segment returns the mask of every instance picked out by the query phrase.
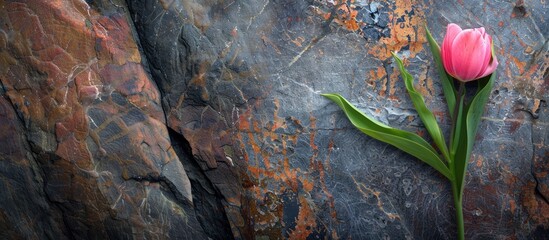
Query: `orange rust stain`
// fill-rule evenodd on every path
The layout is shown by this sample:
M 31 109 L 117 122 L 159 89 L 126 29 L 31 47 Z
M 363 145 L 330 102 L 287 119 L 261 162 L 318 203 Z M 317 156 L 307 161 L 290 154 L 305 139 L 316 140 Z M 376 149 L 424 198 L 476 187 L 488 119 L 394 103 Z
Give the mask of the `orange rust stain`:
M 530 77 L 531 76 L 537 71 L 543 71 L 539 64 L 532 64 L 529 70 L 525 73 L 524 72 L 524 76 Z
M 325 176 L 325 169 L 323 163 L 319 161 L 314 161 L 313 163 L 313 167 L 319 174 L 319 180 L 322 191 L 325 195 L 329 202 L 330 210 L 330 215 L 334 220 L 337 218 L 337 214 L 335 210 L 335 202 L 333 196 L 329 191 L 326 185 Z
M 256 155 L 260 153 L 260 148 L 256 142 L 255 142 L 253 133 L 249 132 L 248 135 L 249 141 L 253 151 Z
M 288 140 L 290 140 L 293 144 L 297 144 L 298 136 L 299 135 L 290 135 L 289 137 L 288 135 Z
M 482 167 L 483 160 L 484 160 L 482 156 L 480 154 L 479 157 L 478 157 L 476 162 L 476 166 L 480 168 L 481 167 Z
M 382 86 L 379 93 L 379 97 L 384 98 L 386 96 L 387 86 L 387 78 L 383 78 L 381 85 Z
M 536 189 L 536 185 L 537 185 L 535 181 L 529 181 L 527 185 L 522 188 L 522 202 L 532 220 L 537 224 L 544 225 L 549 224 L 549 218 L 546 217 L 549 216 L 549 206 L 544 200 L 539 198 L 535 193 Z
M 339 11 L 344 13 L 343 14 L 338 16 L 334 21 L 342 25 L 351 31 L 355 31 L 359 29 L 359 26 L 356 20 L 356 18 L 358 11 L 349 7 L 348 5 L 344 4 L 343 4 L 335 11 Z
M 283 174 L 282 173 L 280 177 L 275 177 L 276 180 L 280 180 L 287 183 L 286 184 L 295 192 L 299 191 L 298 190 L 298 183 L 297 170 L 295 170 L 290 168 L 289 159 L 286 154 L 288 153 L 286 152 L 287 146 L 287 142 L 283 139 L 282 138 L 282 142 L 283 168 L 282 170 Z M 285 189 L 281 189 L 281 191 L 283 190 Z
M 386 72 L 384 67 L 382 66 L 378 66 L 376 70 L 371 70 L 369 71 L 369 75 L 367 78 L 367 82 L 371 87 L 375 89 L 376 85 L 377 82 L 381 80 L 385 79 L 387 73 Z
M 299 196 L 299 203 L 300 203 L 298 216 L 297 218 L 295 230 L 294 228 L 289 235 L 289 239 L 306 239 L 313 231 L 316 226 L 316 220 L 314 212 L 311 208 L 306 198 L 302 196 Z
M 258 133 L 262 132 L 261 131 L 261 129 L 259 125 L 259 122 L 255 121 L 252 121 L 252 128 L 253 132 Z
M 509 202 L 511 212 L 514 214 L 516 209 L 516 203 L 514 199 L 510 199 Z
M 237 123 L 238 130 L 243 131 L 249 131 L 251 127 L 250 122 L 251 112 L 250 108 L 243 113 L 239 115 L 238 116 L 238 125 Z
M 396 1 L 395 5 L 388 3 L 387 9 L 394 9 L 394 11 L 389 13 L 389 22 L 388 27 L 391 31 L 390 37 L 383 37 L 377 42 L 372 44 L 369 48 L 368 53 L 373 55 L 379 59 L 384 60 L 391 57 L 391 52 L 399 51 L 403 47 L 407 45 L 409 46 L 411 57 L 423 49 L 423 45 L 426 41 L 423 27 L 425 20 L 423 9 L 420 2 L 416 0 L 408 0 L 406 1 Z M 354 1 L 350 1 L 351 5 L 346 1 L 334 1 L 333 5 L 336 6 L 331 13 L 316 9 L 315 13 L 321 16 L 328 21 L 331 19 L 346 29 L 352 31 L 356 31 L 367 24 L 357 20 L 356 17 L 358 12 L 355 8 Z M 403 19 L 405 21 L 396 21 Z M 332 13 L 336 14 L 334 17 Z
M 288 157 L 284 157 L 283 164 L 283 173 L 279 178 L 275 176 L 275 179 L 279 179 L 283 181 L 295 192 L 299 191 L 298 190 L 297 170 L 295 170 L 290 168 L 289 159 Z
M 385 68 L 381 66 L 378 66 L 376 73 L 377 80 L 378 79 L 384 78 L 387 74 Z
M 279 109 L 280 107 L 280 103 L 279 99 L 275 98 L 274 101 L 275 108 L 274 109 L 273 119 L 274 123 L 271 129 L 271 131 L 281 128 L 284 126 L 284 119 L 279 117 L 278 114 Z
M 509 57 L 513 62 L 517 68 L 520 74 L 523 74 L 525 69 L 526 63 L 521 61 L 517 58 L 513 56 L 509 56 Z
M 445 121 L 446 115 L 447 117 L 446 112 L 442 111 L 433 111 L 433 114 L 436 118 L 438 120 L 442 123 L 446 122 Z
M 242 134 L 241 132 L 237 132 L 239 133 L 235 134 L 237 139 L 240 146 L 240 149 L 245 149 L 245 146 Z M 249 157 L 246 151 L 242 151 L 242 158 L 243 158 L 245 163 L 248 164 L 249 164 Z
M 528 44 L 525 43 L 519 36 L 517 32 L 513 30 L 511 33 L 513 36 L 517 37 L 517 41 L 518 40 L 520 45 L 525 48 L 529 47 Z
M 387 38 L 381 38 L 379 43 L 377 43 L 369 49 L 368 53 L 373 55 L 382 60 L 387 59 L 391 57 L 391 52 L 399 51 L 404 46 L 409 45 L 410 57 L 415 57 L 415 54 L 423 50 L 423 45 L 426 41 L 424 28 L 422 27 L 425 23 L 424 13 L 421 9 L 423 7 L 414 7 L 422 4 L 415 0 L 411 0 L 409 1 L 396 1 L 394 11 L 389 13 L 390 22 L 388 27 L 391 29 L 391 36 Z M 404 22 L 396 22 L 400 17 L 404 16 Z M 410 17 L 407 14 L 413 10 L 416 14 Z
M 316 120 L 311 114 L 310 119 L 310 126 L 311 130 L 310 135 L 310 145 L 314 153 L 314 155 L 316 155 L 316 151 L 318 151 L 318 146 L 315 144 L 314 139 L 315 141 Z
M 391 97 L 394 97 L 396 90 L 396 84 L 399 79 L 398 77 L 396 78 L 390 78 L 389 83 L 389 93 L 390 99 L 394 99 Z
M 312 234 L 317 224 L 313 205 L 309 205 L 310 195 L 302 192 L 311 193 L 318 185 L 329 202 L 330 216 L 337 221 L 337 215 L 335 209 L 335 200 L 329 192 L 325 181 L 326 175 L 323 162 L 316 160 L 319 147 L 315 144 L 316 130 L 316 118 L 309 116 L 310 125 L 306 128 L 302 128 L 295 134 L 279 134 L 275 132 L 276 129 L 286 127 L 286 120 L 277 116 L 280 105 L 279 99 L 274 99 L 273 123 L 252 119 L 250 110 L 238 116 L 239 122 L 238 128 L 240 132 L 236 134 L 237 138 L 241 145 L 252 151 L 254 160 L 247 167 L 247 173 L 246 189 L 254 200 L 250 204 L 250 211 L 255 220 L 254 228 L 260 233 L 275 237 L 278 227 L 270 225 L 276 219 L 281 219 L 283 215 L 282 207 L 278 207 L 274 210 L 266 210 L 266 205 L 272 205 L 266 196 L 270 193 L 274 195 L 289 191 L 297 193 L 300 205 L 295 229 L 290 230 L 290 239 L 302 239 Z M 309 135 L 310 146 L 313 152 L 311 159 L 311 169 L 292 168 L 288 154 L 288 145 L 297 144 L 298 137 L 303 135 L 303 130 Z M 264 142 L 271 142 L 269 141 L 282 143 L 280 145 L 274 144 L 273 154 L 281 154 L 272 156 L 270 151 L 265 151 L 260 144 Z M 311 170 L 319 173 L 318 178 L 312 178 L 309 173 Z M 290 118 L 294 125 L 303 126 L 299 120 Z M 334 147 L 334 142 L 330 141 L 327 151 L 331 152 Z M 267 183 L 270 187 L 275 192 L 268 192 Z M 249 164 L 247 157 L 244 152 L 244 157 Z M 326 159 L 327 166 L 330 160 Z
M 275 173 L 271 171 L 269 171 L 260 167 L 254 166 L 248 166 L 248 171 L 257 179 L 259 179 L 261 177 L 272 177 L 270 178 L 276 177 Z
M 389 77 L 389 99 L 395 101 L 399 99 L 400 98 L 395 95 L 396 91 L 396 82 L 399 81 L 400 72 L 398 71 L 393 71 Z
M 259 145 L 255 140 L 254 136 L 255 135 L 251 132 L 248 133 L 249 142 L 250 146 L 251 146 L 255 156 L 255 158 L 257 161 L 262 160 L 264 164 L 266 169 L 270 169 L 271 167 L 270 160 L 269 162 L 269 157 L 268 153 L 263 153 Z M 256 122 L 254 122 L 254 127 L 256 124 Z
M 312 191 L 314 187 L 314 183 L 311 181 L 307 179 L 301 179 L 301 182 L 303 186 L 303 188 L 306 192 L 310 192 Z
M 267 153 L 263 153 L 265 154 L 262 154 L 263 158 L 264 159 L 262 159 L 266 169 L 270 169 L 271 168 L 271 164 L 269 159 L 269 155 Z
M 298 47 L 302 47 L 302 45 L 305 40 L 304 38 L 300 36 L 301 37 L 298 37 L 294 39 L 290 40 L 293 43 Z

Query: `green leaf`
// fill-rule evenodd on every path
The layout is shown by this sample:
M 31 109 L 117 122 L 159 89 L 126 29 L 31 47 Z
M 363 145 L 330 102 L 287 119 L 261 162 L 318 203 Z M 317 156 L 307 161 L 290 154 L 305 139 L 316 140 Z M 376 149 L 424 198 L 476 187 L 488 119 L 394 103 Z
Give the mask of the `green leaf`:
M 392 52 L 394 58 L 396 61 L 399 68 L 407 90 L 415 108 L 419 115 L 427 130 L 431 136 L 438 148 L 440 150 L 447 161 L 450 162 L 450 157 L 447 146 L 445 142 L 444 137 L 440 128 L 433 113 L 426 107 L 424 98 L 421 94 L 416 91 L 413 85 L 413 79 L 412 75 L 408 73 L 403 64 L 401 59 Z
M 469 104 L 464 110 L 465 115 L 460 120 L 462 125 L 457 150 L 453 164 L 455 180 L 460 191 L 459 196 L 461 200 L 463 192 L 468 161 L 469 161 L 479 123 L 481 119 L 486 104 L 488 100 L 495 80 L 496 72 L 491 73 L 493 74 L 478 80 L 478 88 L 477 92 Z
M 430 165 L 442 174 L 449 179 L 454 179 L 450 171 L 433 147 L 422 138 L 416 134 L 409 132 L 393 128 L 386 125 L 366 116 L 344 98 L 338 94 L 321 94 L 336 103 L 345 113 L 348 118 L 355 127 L 364 133 L 373 138 L 392 145 Z
M 448 74 L 445 70 L 442 62 L 442 58 L 439 46 L 433 38 L 428 28 L 425 26 L 426 32 L 426 36 L 428 40 L 430 47 L 441 81 L 442 87 L 448 107 L 451 119 L 453 118 L 455 103 L 456 105 L 456 91 L 455 86 L 453 82 L 453 77 Z

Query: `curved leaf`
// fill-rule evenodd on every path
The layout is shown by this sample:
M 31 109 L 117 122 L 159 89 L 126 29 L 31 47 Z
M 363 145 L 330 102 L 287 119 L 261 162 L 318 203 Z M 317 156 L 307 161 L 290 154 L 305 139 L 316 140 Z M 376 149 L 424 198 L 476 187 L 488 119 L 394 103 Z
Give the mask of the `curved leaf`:
M 348 118 L 354 126 L 367 135 L 376 139 L 392 145 L 430 165 L 442 174 L 449 179 L 453 179 L 452 175 L 450 171 L 433 147 L 422 138 L 416 134 L 390 127 L 366 116 L 344 98 L 338 94 L 321 94 L 325 97 L 336 103 L 345 113 Z
M 426 36 L 428 40 L 433 57 L 434 61 L 435 61 L 441 82 L 443 91 L 446 99 L 451 119 L 453 118 L 455 105 L 457 100 L 456 99 L 456 91 L 455 86 L 453 82 L 453 79 L 445 70 L 442 62 L 440 48 L 439 46 L 433 38 L 428 28 L 425 26 L 426 32 Z
M 460 191 L 459 196 L 461 198 L 463 194 L 465 175 L 468 163 L 475 139 L 477 129 L 493 86 L 495 80 L 496 72 L 491 73 L 493 74 L 478 80 L 478 90 L 468 106 L 463 110 L 466 115 L 461 119 L 462 123 L 457 151 L 454 160 L 454 170 L 455 180 Z
M 429 133 L 433 139 L 439 150 L 440 150 L 447 161 L 450 162 L 450 157 L 447 146 L 445 142 L 444 137 L 440 128 L 433 113 L 426 107 L 424 98 L 421 94 L 416 91 L 413 85 L 413 78 L 411 74 L 409 74 L 405 68 L 401 59 L 392 52 L 394 58 L 396 61 L 399 68 L 407 90 L 415 108 L 426 128 Z

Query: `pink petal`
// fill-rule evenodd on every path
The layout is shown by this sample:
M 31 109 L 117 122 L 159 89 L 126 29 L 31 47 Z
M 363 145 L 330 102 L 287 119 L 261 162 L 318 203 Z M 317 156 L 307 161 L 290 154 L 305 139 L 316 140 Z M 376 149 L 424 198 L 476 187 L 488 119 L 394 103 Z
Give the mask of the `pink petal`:
M 458 34 L 454 40 L 451 47 L 452 51 L 452 65 L 457 78 L 462 81 L 469 81 L 474 80 L 476 76 L 478 76 L 481 71 L 486 52 L 486 42 L 482 38 L 480 32 L 472 29 L 466 29 Z
M 485 44 L 486 49 L 484 59 L 483 64 L 481 68 L 481 72 L 477 75 L 476 79 L 481 78 L 481 76 L 490 63 L 490 62 L 492 55 L 491 46 L 492 40 L 490 35 L 486 34 L 484 39 L 486 42 L 486 46 Z
M 479 27 L 481 28 L 475 28 L 475 30 L 480 32 L 482 34 L 480 35 L 484 37 L 485 33 L 485 28 L 483 27 Z
M 498 63 L 497 59 L 494 54 L 494 56 L 491 60 L 488 66 L 481 72 L 477 78 L 481 78 L 493 73 L 497 67 L 499 63 Z
M 446 70 L 450 75 L 454 76 L 455 73 L 452 66 L 451 55 L 452 57 L 452 52 L 451 47 L 453 42 L 455 38 L 462 30 L 457 24 L 451 23 L 447 26 L 447 31 L 443 41 L 443 44 L 441 50 L 441 56 L 444 67 Z

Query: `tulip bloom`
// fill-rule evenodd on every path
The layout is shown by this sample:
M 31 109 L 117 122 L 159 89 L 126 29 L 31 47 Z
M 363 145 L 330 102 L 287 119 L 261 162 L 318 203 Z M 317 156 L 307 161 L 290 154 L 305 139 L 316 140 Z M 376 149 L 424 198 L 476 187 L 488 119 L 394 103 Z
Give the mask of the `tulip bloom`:
M 484 77 L 494 72 L 498 64 L 497 58 L 492 57 L 492 47 L 491 49 L 492 40 L 491 36 L 486 33 L 484 28 L 467 29 L 463 30 L 456 24 L 450 23 L 447 27 L 447 31 L 443 41 L 441 52 L 442 61 L 446 72 L 461 82 L 467 82 Z

